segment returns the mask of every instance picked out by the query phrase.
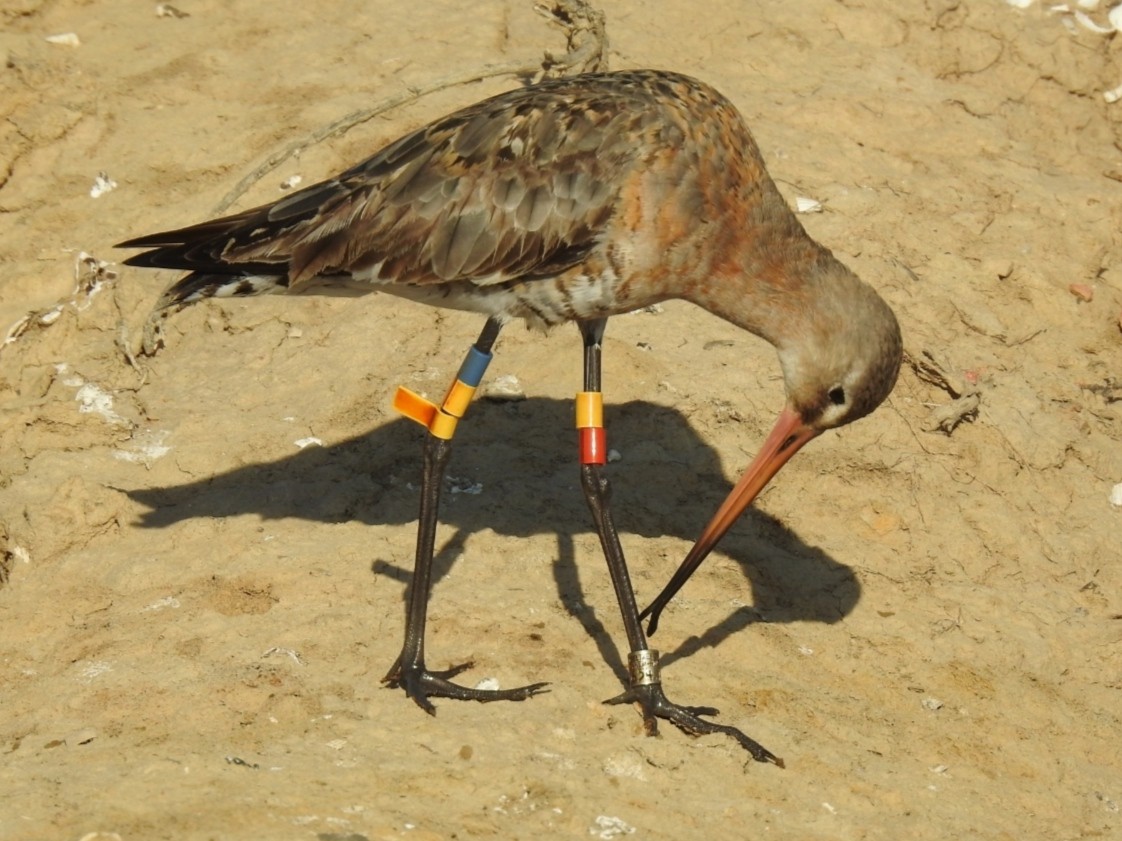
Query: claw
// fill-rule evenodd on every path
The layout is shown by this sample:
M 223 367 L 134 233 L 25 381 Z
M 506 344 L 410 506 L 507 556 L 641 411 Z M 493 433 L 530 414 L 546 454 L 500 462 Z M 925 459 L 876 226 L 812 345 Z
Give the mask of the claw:
M 546 691 L 549 683 L 541 682 L 511 689 L 483 689 L 464 687 L 449 680 L 474 665 L 471 661 L 440 671 L 430 671 L 420 662 L 403 668 L 400 658 L 383 679 L 383 683 L 394 688 L 400 687 L 421 709 L 431 715 L 435 715 L 435 706 L 429 701 L 429 697 L 441 697 L 459 700 L 472 700 L 480 702 L 505 701 L 521 701 Z
M 785 762 L 735 727 L 704 720 L 700 716 L 713 716 L 718 714 L 718 710 L 711 707 L 699 707 L 679 705 L 669 701 L 659 683 L 634 685 L 616 697 L 609 699 L 604 703 L 613 704 L 636 703 L 640 705 L 647 734 L 652 736 L 657 734 L 657 719 L 661 718 L 670 722 L 688 735 L 697 736 L 718 733 L 726 735 L 738 742 L 758 762 L 769 762 L 781 768 L 785 767 Z

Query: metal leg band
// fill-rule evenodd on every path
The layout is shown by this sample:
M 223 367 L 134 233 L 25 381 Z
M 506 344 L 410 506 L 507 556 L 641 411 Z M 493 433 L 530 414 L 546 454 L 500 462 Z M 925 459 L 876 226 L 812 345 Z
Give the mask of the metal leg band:
M 629 653 L 628 662 L 631 686 L 638 686 L 660 684 L 659 651 L 651 649 L 642 649 Z

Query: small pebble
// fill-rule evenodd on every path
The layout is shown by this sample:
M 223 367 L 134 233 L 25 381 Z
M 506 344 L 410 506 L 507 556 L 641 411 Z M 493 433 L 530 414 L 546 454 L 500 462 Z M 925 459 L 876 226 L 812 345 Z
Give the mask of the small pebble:
M 1089 303 L 1093 300 L 1094 294 L 1094 288 L 1088 284 L 1077 283 L 1069 284 L 1069 292 L 1081 301 Z
M 600 815 L 595 818 L 593 826 L 588 829 L 590 835 L 603 841 L 612 841 L 623 836 L 635 833 L 635 828 L 627 823 L 623 819 L 613 816 Z
M 67 745 L 72 747 L 75 746 L 88 744 L 94 740 L 97 736 L 97 731 L 93 728 L 88 727 L 73 732 L 67 735 L 64 740 Z
M 91 198 L 97 198 L 117 188 L 118 184 L 114 180 L 110 178 L 106 172 L 102 171 L 96 176 L 95 181 L 89 192 Z
M 604 762 L 603 767 L 604 773 L 611 777 L 634 779 L 643 782 L 647 781 L 645 770 L 645 762 L 636 756 L 628 754 L 609 756 Z
M 46 41 L 53 44 L 66 46 L 77 47 L 81 45 L 80 39 L 76 33 L 68 32 L 44 37 Z
M 508 374 L 497 377 L 485 387 L 483 396 L 492 401 L 519 401 L 525 399 L 525 392 L 516 376 Z
M 1109 496 L 1109 500 L 1111 505 L 1116 508 L 1122 508 L 1122 483 L 1114 485 Z

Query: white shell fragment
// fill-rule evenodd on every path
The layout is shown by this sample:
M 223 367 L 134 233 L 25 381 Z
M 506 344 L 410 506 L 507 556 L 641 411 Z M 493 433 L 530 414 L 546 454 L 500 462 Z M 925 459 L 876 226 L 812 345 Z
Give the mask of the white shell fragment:
M 814 199 L 800 196 L 795 198 L 796 211 L 799 213 L 813 213 L 822 212 L 823 208 L 821 203 Z
M 612 841 L 626 835 L 635 833 L 635 828 L 619 817 L 600 815 L 595 818 L 593 826 L 589 828 L 589 835 L 602 841 Z
M 1122 483 L 1114 484 L 1109 497 L 1110 504 L 1116 508 L 1122 509 Z
M 46 41 L 53 44 L 75 47 L 81 46 L 80 40 L 76 33 L 72 32 L 68 32 L 44 37 Z
M 14 342 L 35 326 L 46 327 L 52 325 L 61 317 L 67 305 L 71 305 L 79 311 L 86 309 L 90 304 L 92 299 L 105 284 L 115 279 L 117 275 L 108 262 L 100 260 L 83 251 L 77 254 L 74 267 L 75 289 L 69 301 L 61 302 L 46 310 L 26 314 L 9 327 L 0 345 L 0 349 Z
M 1110 36 L 1117 32 L 1122 32 L 1122 3 L 1117 3 L 1106 12 L 1106 25 L 1100 23 L 1089 15 L 1087 11 L 1097 11 L 1100 6 L 1100 0 L 1077 0 L 1076 9 L 1066 2 L 1048 6 L 1048 12 L 1060 16 L 1060 22 L 1069 33 L 1077 35 L 1080 27 L 1084 30 L 1105 36 Z M 1116 87 L 1102 92 L 1103 99 L 1108 103 L 1115 103 L 1122 99 L 1122 83 Z M 1008 5 L 1025 10 L 1033 5 L 1036 0 L 1006 0 Z
M 157 611 L 167 608 L 175 609 L 181 607 L 180 601 L 175 596 L 166 596 L 151 603 L 141 609 L 141 612 Z
M 293 649 L 274 646 L 263 652 L 261 656 L 263 659 L 275 656 L 285 656 L 292 660 L 296 665 L 305 665 L 299 652 Z
M 281 190 L 289 190 L 300 184 L 303 180 L 301 175 L 296 174 L 288 177 L 281 182 L 280 187 Z
M 100 196 L 113 190 L 118 186 L 116 182 L 110 178 L 106 172 L 103 171 L 98 173 L 94 183 L 90 190 L 90 196 L 95 199 L 100 197 Z
M 1074 19 L 1086 29 L 1097 34 L 1101 34 L 1106 35 L 1111 34 L 1116 30 L 1113 25 L 1105 27 L 1100 25 L 1084 12 L 1080 9 L 1073 12 Z
M 117 272 L 111 268 L 111 263 L 101 260 L 86 252 L 80 250 L 75 258 L 74 272 L 75 286 L 73 302 L 76 308 L 82 310 L 87 309 L 92 300 L 104 286 L 117 278 Z
M 317 437 L 311 436 L 309 437 L 301 438 L 294 441 L 294 443 L 299 449 L 303 449 L 309 446 L 323 446 L 323 441 Z

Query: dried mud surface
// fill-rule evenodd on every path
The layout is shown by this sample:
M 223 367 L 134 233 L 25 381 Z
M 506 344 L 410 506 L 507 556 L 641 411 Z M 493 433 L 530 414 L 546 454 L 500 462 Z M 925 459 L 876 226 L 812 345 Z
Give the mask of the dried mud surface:
M 654 66 L 696 74 L 721 88 L 743 110 L 785 195 L 817 198 L 826 211 L 802 217 L 809 230 L 882 292 L 900 314 L 910 361 L 891 400 L 871 418 L 818 440 L 790 464 L 665 615 L 658 635 L 669 692 L 684 702 L 710 704 L 787 760 L 786 771 L 752 763 L 726 738 L 645 737 L 635 710 L 599 703 L 618 692 L 626 654 L 609 581 L 577 482 L 569 400 L 581 383 L 577 333 L 505 331 L 489 376 L 517 375 L 528 398 L 518 403 L 478 402 L 459 436 L 441 531 L 428 654 L 434 667 L 475 660 L 468 680 L 551 681 L 551 693 L 511 706 L 440 702 L 434 719 L 379 683 L 398 651 L 414 535 L 420 435 L 388 407 L 397 384 L 440 393 L 480 321 L 387 298 L 242 300 L 192 307 L 169 322 L 167 349 L 134 367 L 125 359 L 168 275 L 125 269 L 93 295 L 72 295 L 76 253 L 117 261 L 114 241 L 206 218 L 234 183 L 277 149 L 350 111 L 456 71 L 564 49 L 526 3 L 178 3 L 188 17 L 157 17 L 150 3 L 9 0 L 0 11 L 0 325 L 35 315 L 0 355 L 0 837 L 7 839 L 397 839 L 491 838 L 1060 839 L 1118 837 L 1122 823 L 1122 515 L 1107 499 L 1122 476 L 1122 193 L 1118 111 L 1101 97 L 1122 80 L 1119 40 L 1065 28 L 1056 14 L 993 2 L 798 2 L 605 4 L 614 68 Z M 774 352 L 762 342 L 684 304 L 609 325 L 605 377 L 617 512 L 641 602 L 657 592 L 764 436 L 783 399 Z M 327 176 L 414 126 L 511 83 L 450 88 L 314 147 L 258 183 L 238 207 L 278 196 L 283 178 Z M 119 185 L 95 200 L 88 193 L 99 170 Z M 978 404 L 948 435 L 935 427 L 957 413 Z M 78 48 L 43 40 L 73 30 Z

